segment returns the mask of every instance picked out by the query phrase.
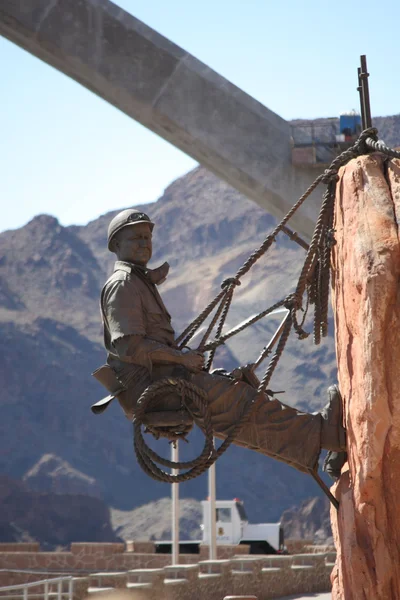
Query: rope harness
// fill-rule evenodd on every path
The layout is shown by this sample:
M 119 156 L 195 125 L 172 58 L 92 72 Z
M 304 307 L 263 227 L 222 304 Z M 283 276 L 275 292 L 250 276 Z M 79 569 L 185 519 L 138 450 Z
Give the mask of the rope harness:
M 199 352 L 209 352 L 205 370 L 210 371 L 217 347 L 280 307 L 288 308 L 288 312 L 274 340 L 265 347 L 256 362 L 250 367 L 253 371 L 270 354 L 275 341 L 277 346 L 260 382 L 255 375 L 251 383 L 257 390 L 257 394 L 246 412 L 217 450 L 214 445 L 211 419 L 207 404 L 207 393 L 187 380 L 176 378 L 166 378 L 151 384 L 143 393 L 138 401 L 134 422 L 134 448 L 139 464 L 148 475 L 157 480 L 172 483 L 187 481 L 203 473 L 226 451 L 261 403 L 267 401 L 267 396 L 274 394 L 267 389 L 293 327 L 299 339 L 306 339 L 310 334 L 303 329 L 309 306 L 314 305 L 313 335 L 316 346 L 328 332 L 328 310 L 331 249 L 335 244 L 333 224 L 336 186 L 339 169 L 352 159 L 372 151 L 381 153 L 392 158 L 400 158 L 400 152 L 389 148 L 377 138 L 377 129 L 371 127 L 364 130 L 354 144 L 335 158 L 328 168 L 316 179 L 259 247 L 249 257 L 233 277 L 224 280 L 220 291 L 196 319 L 192 321 L 176 340 L 175 347 L 182 350 L 188 344 L 195 333 L 215 309 L 214 314 L 198 348 Z M 235 289 L 241 284 L 241 279 L 268 250 L 275 241 L 278 234 L 286 229 L 286 224 L 320 183 L 327 185 L 314 231 L 294 293 L 290 294 L 277 303 L 224 334 L 222 332 L 232 301 Z M 180 394 L 183 406 L 194 405 L 202 417 L 205 441 L 202 453 L 194 460 L 183 462 L 173 462 L 160 456 L 147 446 L 143 438 L 141 427 L 143 416 L 161 397 L 172 392 Z M 172 431 L 165 428 L 147 429 L 157 437 L 166 437 L 174 443 L 179 439 L 185 438 L 188 429 L 183 428 Z M 309 472 L 337 507 L 338 503 L 314 470 Z M 156 463 L 171 469 L 189 469 L 185 472 L 173 475 L 159 468 Z M 207 341 L 215 327 L 214 340 Z M 299 310 L 304 312 L 300 321 L 298 317 Z

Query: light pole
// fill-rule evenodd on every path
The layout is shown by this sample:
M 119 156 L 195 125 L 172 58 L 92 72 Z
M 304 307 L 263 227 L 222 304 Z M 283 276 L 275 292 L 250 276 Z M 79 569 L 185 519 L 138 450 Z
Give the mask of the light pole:
M 208 481 L 209 513 L 209 521 L 210 525 L 209 536 L 209 560 L 217 560 L 216 529 L 216 463 L 214 462 L 208 471 Z M 215 437 L 214 439 L 214 446 L 215 444 Z
M 172 489 L 172 564 L 175 565 L 179 563 L 179 483 L 174 483 L 171 485 Z M 178 439 L 171 444 L 171 460 L 178 463 L 179 457 Z M 179 474 L 179 469 L 172 469 L 172 474 L 175 475 Z
M 208 488 L 209 510 L 209 560 L 217 560 L 217 548 L 216 513 L 216 462 L 208 469 Z M 279 314 L 283 314 L 285 315 L 278 328 L 266 348 L 271 351 L 273 346 L 275 345 L 284 326 L 289 313 L 288 309 L 284 308 L 278 308 L 266 316 L 271 316 Z M 265 356 L 263 352 L 254 364 L 255 369 Z M 250 317 L 235 327 L 236 328 L 254 317 Z M 215 444 L 215 437 L 214 439 L 214 446 Z

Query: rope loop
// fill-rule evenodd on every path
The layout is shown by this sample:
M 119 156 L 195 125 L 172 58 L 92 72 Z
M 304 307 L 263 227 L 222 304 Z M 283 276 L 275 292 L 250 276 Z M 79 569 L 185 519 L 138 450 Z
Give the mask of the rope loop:
M 213 432 L 210 413 L 208 409 L 207 393 L 197 386 L 189 381 L 167 377 L 153 383 L 141 394 L 135 410 L 134 427 L 134 449 L 139 463 L 147 474 L 157 480 L 170 483 L 186 481 L 198 476 L 207 470 L 216 459 L 216 454 L 213 439 Z M 193 409 L 201 420 L 205 436 L 205 443 L 201 454 L 193 460 L 176 462 L 165 459 L 152 450 L 144 440 L 141 427 L 143 423 L 144 415 L 149 412 L 167 395 L 172 393 L 179 394 L 183 405 L 190 414 Z M 178 425 L 176 427 L 164 428 L 151 427 L 149 432 L 174 441 L 182 437 L 182 427 Z M 177 469 L 190 469 L 185 473 L 174 475 L 167 473 L 158 467 L 157 463 L 166 467 Z

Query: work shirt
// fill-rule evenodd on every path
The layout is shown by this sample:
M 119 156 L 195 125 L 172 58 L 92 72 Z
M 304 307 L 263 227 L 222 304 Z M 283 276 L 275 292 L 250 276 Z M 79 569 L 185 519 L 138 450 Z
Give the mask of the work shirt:
M 171 346 L 174 342 L 174 331 L 171 325 L 171 317 L 166 308 L 156 287 L 147 276 L 144 268 L 125 261 L 116 261 L 113 273 L 106 283 L 101 294 L 101 308 L 104 331 L 104 344 L 108 354 L 108 363 L 119 371 L 124 365 L 123 356 L 117 351 L 116 342 L 128 336 L 138 336 L 138 347 L 136 364 L 152 369 L 146 354 L 140 351 L 140 338 L 156 342 L 154 349 L 163 345 Z

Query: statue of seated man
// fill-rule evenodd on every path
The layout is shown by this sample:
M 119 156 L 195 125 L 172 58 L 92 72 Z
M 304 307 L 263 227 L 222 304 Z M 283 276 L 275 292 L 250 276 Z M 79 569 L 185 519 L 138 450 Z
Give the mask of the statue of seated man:
M 224 440 L 254 400 L 258 390 L 242 381 L 204 371 L 204 356 L 195 350 L 181 351 L 174 346 L 175 338 L 170 316 L 156 287 L 167 276 L 168 264 L 152 271 L 146 267 L 152 255 L 152 233 L 154 225 L 145 213 L 133 209 L 123 211 L 113 218 L 108 228 L 108 248 L 118 256 L 114 271 L 101 292 L 101 307 L 104 329 L 104 342 L 107 353 L 107 366 L 98 370 L 107 369 L 106 375 L 97 375 L 99 379 L 119 401 L 127 418 L 133 421 L 137 402 L 144 390 L 153 382 L 165 377 L 185 378 L 207 392 L 209 409 L 215 436 Z M 341 399 L 337 385 L 328 388 L 329 402 L 319 414 L 306 414 L 267 396 L 234 439 L 234 443 L 280 460 L 304 472 L 317 468 L 321 447 L 337 453 L 345 449 L 345 432 L 342 425 Z M 160 400 L 160 405 L 155 408 L 159 426 L 173 424 L 177 415 L 182 418 L 181 398 L 171 393 Z M 201 417 L 189 403 L 188 408 L 195 423 L 202 427 Z

